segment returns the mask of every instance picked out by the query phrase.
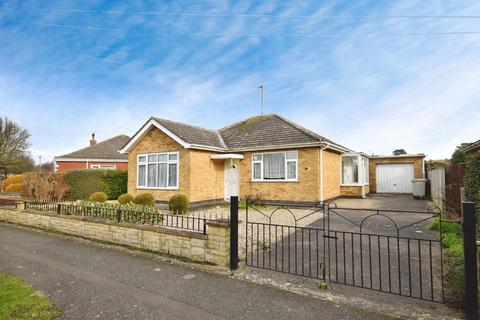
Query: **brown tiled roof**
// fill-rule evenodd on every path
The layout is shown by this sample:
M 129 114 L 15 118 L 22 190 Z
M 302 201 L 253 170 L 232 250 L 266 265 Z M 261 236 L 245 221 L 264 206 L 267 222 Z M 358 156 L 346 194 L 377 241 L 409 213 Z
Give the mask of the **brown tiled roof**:
M 257 148 L 275 146 L 310 144 L 325 142 L 336 144 L 329 140 L 301 126 L 275 114 L 252 117 L 219 130 L 220 133 L 227 146 L 231 149 L 236 149 Z
M 66 154 L 55 157 L 58 158 L 93 159 L 125 160 L 129 159 L 127 154 L 122 154 L 117 151 L 129 141 L 130 137 L 123 135 L 119 135 L 112 138 L 103 141 L 88 147 Z
M 225 148 L 221 138 L 216 131 L 173 121 L 154 117 L 153 119 L 167 129 L 184 141 L 190 144 L 194 144 L 199 145 L 220 148 Z
M 216 131 L 163 119 L 155 117 L 151 118 L 161 125 L 187 143 L 191 144 L 225 149 L 225 151 L 231 150 L 250 149 L 290 145 L 314 144 L 319 143 L 329 143 L 335 146 L 349 150 L 344 147 L 278 115 L 272 114 L 251 117 Z

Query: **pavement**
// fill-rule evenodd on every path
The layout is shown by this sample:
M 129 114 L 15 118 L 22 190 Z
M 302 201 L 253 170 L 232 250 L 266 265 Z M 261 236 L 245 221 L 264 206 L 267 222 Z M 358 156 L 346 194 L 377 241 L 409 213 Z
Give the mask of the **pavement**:
M 387 319 L 384 315 L 281 290 L 275 288 L 242 281 L 223 275 L 202 271 L 198 268 L 171 262 L 171 259 L 155 255 L 97 243 L 77 238 L 43 232 L 0 223 L 0 271 L 19 276 L 26 282 L 44 293 L 52 299 L 55 305 L 63 314 L 62 319 Z

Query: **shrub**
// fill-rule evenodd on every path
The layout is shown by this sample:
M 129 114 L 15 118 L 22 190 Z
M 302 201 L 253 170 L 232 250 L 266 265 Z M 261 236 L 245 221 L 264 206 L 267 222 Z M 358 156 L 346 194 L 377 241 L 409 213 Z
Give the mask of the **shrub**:
M 23 188 L 22 185 L 22 183 L 14 183 L 7 185 L 5 188 L 5 192 L 21 192 Z
M 133 203 L 147 206 L 154 207 L 155 203 L 155 201 L 153 195 L 149 193 L 143 193 L 139 194 L 134 198 Z
M 465 171 L 464 181 L 465 191 L 465 197 L 467 201 L 471 201 L 476 202 L 477 208 L 477 213 L 480 208 L 480 154 L 472 159 L 466 166 Z
M 65 172 L 64 177 L 65 182 L 69 185 L 69 197 L 73 200 L 87 200 L 92 193 L 102 191 L 102 177 L 106 170 L 77 170 Z
M 40 172 L 32 172 L 30 173 L 26 173 L 23 182 L 23 189 L 22 191 L 23 195 L 26 199 L 41 200 L 62 200 L 68 192 L 68 185 L 64 181 L 63 177 L 63 173 Z
M 103 175 L 101 179 L 102 179 L 101 185 L 102 187 L 102 191 L 106 193 L 108 198 L 112 200 L 117 198 L 123 194 L 125 194 L 127 191 L 128 172 L 125 170 L 106 170 Z
M 9 185 L 14 184 L 22 184 L 23 182 L 24 175 L 13 175 L 6 178 L 3 183 L 3 186 L 5 189 L 5 192 L 9 192 L 10 191 L 6 191 L 6 189 Z
M 89 200 L 92 202 L 98 202 L 102 203 L 107 201 L 107 195 L 103 192 L 96 192 L 94 193 L 93 193 L 89 196 Z
M 133 196 L 127 193 L 120 195 L 117 200 L 119 204 L 127 204 L 133 202 L 134 198 Z
M 169 199 L 169 210 L 176 214 L 183 214 L 187 212 L 189 206 L 188 197 L 182 194 L 178 194 L 173 196 Z
M 467 154 L 460 150 L 456 150 L 452 155 L 450 160 L 452 164 L 455 164 L 464 163 L 468 162 L 469 158 Z

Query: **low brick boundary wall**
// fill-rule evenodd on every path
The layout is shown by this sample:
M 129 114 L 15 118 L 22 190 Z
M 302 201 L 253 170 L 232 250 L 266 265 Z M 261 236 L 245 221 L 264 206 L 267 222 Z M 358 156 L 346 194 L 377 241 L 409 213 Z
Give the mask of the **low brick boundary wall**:
M 126 223 L 119 223 L 87 217 L 60 215 L 42 212 L 0 208 L 0 221 L 57 232 L 80 237 L 152 251 L 188 259 L 193 261 L 227 267 L 229 263 L 229 252 L 230 230 L 228 221 L 215 221 L 207 222 L 207 235 L 191 231 Z

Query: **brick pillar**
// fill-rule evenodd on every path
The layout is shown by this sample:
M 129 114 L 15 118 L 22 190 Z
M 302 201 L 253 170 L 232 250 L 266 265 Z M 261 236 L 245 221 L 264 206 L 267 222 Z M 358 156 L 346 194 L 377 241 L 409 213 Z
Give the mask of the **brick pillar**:
M 225 267 L 228 267 L 230 263 L 229 259 L 230 255 L 230 220 L 216 220 L 214 221 L 208 221 L 207 224 L 208 227 L 207 232 L 207 244 L 206 248 L 205 261 L 212 264 Z
M 17 202 L 16 203 L 16 210 L 22 211 L 26 209 L 25 202 L 23 201 L 19 201 Z

